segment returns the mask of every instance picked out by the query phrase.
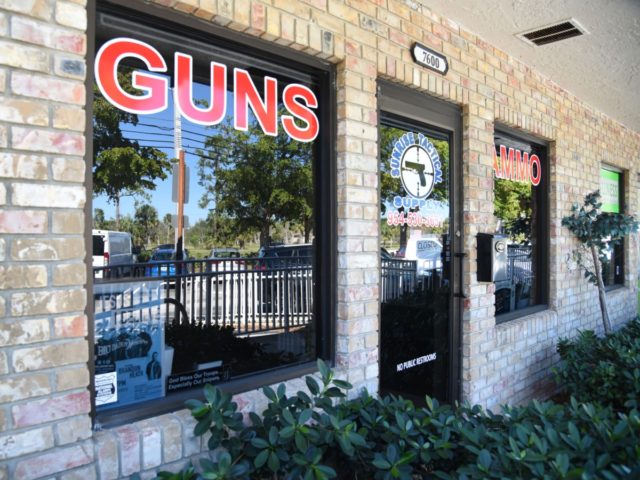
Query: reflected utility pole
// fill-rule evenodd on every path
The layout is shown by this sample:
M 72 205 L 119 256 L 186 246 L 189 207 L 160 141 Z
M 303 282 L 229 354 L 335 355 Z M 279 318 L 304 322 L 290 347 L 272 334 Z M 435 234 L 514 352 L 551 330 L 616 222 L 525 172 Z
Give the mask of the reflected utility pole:
M 176 258 L 177 260 L 175 272 L 178 277 L 176 280 L 175 293 L 176 300 L 180 305 L 181 299 L 181 290 L 182 284 L 181 277 L 183 272 L 182 263 L 183 257 L 184 211 L 185 189 L 185 165 L 184 152 L 182 148 L 181 119 L 178 109 L 174 106 L 174 131 L 175 153 L 179 161 L 178 168 L 177 209 L 176 236 Z M 180 324 L 182 322 L 180 309 L 176 309 L 175 314 L 176 323 Z
M 176 254 L 178 259 L 182 259 L 182 251 L 184 219 L 184 172 L 185 168 L 184 159 L 184 152 L 182 148 L 181 116 L 174 104 L 174 142 L 175 158 L 179 159 L 178 170 L 178 197 L 176 214 L 177 218 L 175 236 Z

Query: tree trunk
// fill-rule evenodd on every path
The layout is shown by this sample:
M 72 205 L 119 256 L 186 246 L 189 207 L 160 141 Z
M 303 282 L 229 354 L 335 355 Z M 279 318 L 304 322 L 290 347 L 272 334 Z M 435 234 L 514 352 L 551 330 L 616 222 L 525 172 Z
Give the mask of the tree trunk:
M 120 221 L 120 197 L 116 196 L 114 200 L 115 206 L 115 227 L 116 231 L 119 231 Z
M 269 243 L 269 233 L 270 229 L 269 226 L 263 226 L 260 231 L 260 246 L 263 247 L 268 245 Z
M 304 241 L 305 243 L 309 243 L 310 239 L 311 227 L 311 218 L 309 217 L 305 217 L 304 220 Z
M 595 246 L 590 246 L 594 264 L 599 297 L 605 336 L 611 332 L 611 325 L 609 317 L 605 289 L 602 277 L 602 270 L 599 257 Z
M 399 248 L 401 251 L 407 244 L 407 240 L 408 226 L 406 223 L 402 223 L 400 226 Z M 398 212 L 402 215 L 404 214 L 404 207 L 398 208 Z

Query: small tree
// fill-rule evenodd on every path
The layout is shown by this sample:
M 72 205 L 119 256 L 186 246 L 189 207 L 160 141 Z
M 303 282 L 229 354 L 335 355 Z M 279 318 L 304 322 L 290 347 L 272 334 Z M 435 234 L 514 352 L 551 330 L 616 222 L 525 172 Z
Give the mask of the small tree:
M 157 241 L 159 221 L 157 209 L 149 204 L 136 204 L 134 219 L 134 239 L 136 245 L 147 246 L 151 244 L 153 239 Z
M 586 195 L 583 205 L 574 204 L 571 209 L 571 215 L 565 216 L 562 220 L 562 225 L 567 227 L 580 242 L 582 246 L 572 252 L 577 264 L 584 270 L 585 279 L 597 286 L 605 334 L 610 333 L 611 328 L 602 273 L 602 263 L 608 261 L 607 252 L 627 235 L 638 230 L 638 224 L 632 216 L 619 213 L 601 212 L 600 191 L 596 191 Z

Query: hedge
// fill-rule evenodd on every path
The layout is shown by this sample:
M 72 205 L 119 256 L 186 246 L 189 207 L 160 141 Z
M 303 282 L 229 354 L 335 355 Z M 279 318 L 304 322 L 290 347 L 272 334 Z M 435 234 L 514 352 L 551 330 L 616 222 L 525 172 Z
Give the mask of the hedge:
M 440 405 L 435 399 L 427 398 L 425 407 L 417 407 L 410 401 L 392 396 L 377 399 L 365 393 L 356 399 L 346 400 L 346 391 L 352 387 L 346 382 L 334 379 L 332 371 L 319 360 L 320 382 L 310 375 L 306 380 L 310 394 L 300 391 L 288 397 L 283 384 L 275 390 L 267 387 L 262 390 L 270 402 L 261 416 L 252 412 L 246 425 L 230 395 L 211 385 L 205 387 L 205 401 L 191 400 L 186 403 L 198 421 L 194 433 L 199 436 L 209 435 L 208 446 L 214 454 L 200 463 L 199 472 L 190 467 L 176 474 L 164 472 L 159 475 L 164 479 L 290 479 L 319 480 L 335 478 L 344 479 L 532 479 L 562 479 L 566 478 L 597 479 L 640 478 L 640 416 L 635 407 L 626 412 L 617 412 L 611 407 L 593 403 L 580 403 L 573 398 L 566 404 L 534 401 L 525 407 L 506 407 L 499 416 L 478 406 L 460 405 Z

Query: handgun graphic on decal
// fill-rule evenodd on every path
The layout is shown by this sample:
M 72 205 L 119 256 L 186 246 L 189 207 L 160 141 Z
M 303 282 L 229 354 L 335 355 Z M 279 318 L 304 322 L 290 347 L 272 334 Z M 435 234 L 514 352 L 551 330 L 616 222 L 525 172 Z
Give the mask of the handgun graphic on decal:
M 419 174 L 420 181 L 420 185 L 424 187 L 426 185 L 425 169 L 425 165 L 417 162 L 406 161 L 401 169 L 404 171 L 413 171 Z M 426 173 L 433 176 L 433 173 L 427 172 Z

